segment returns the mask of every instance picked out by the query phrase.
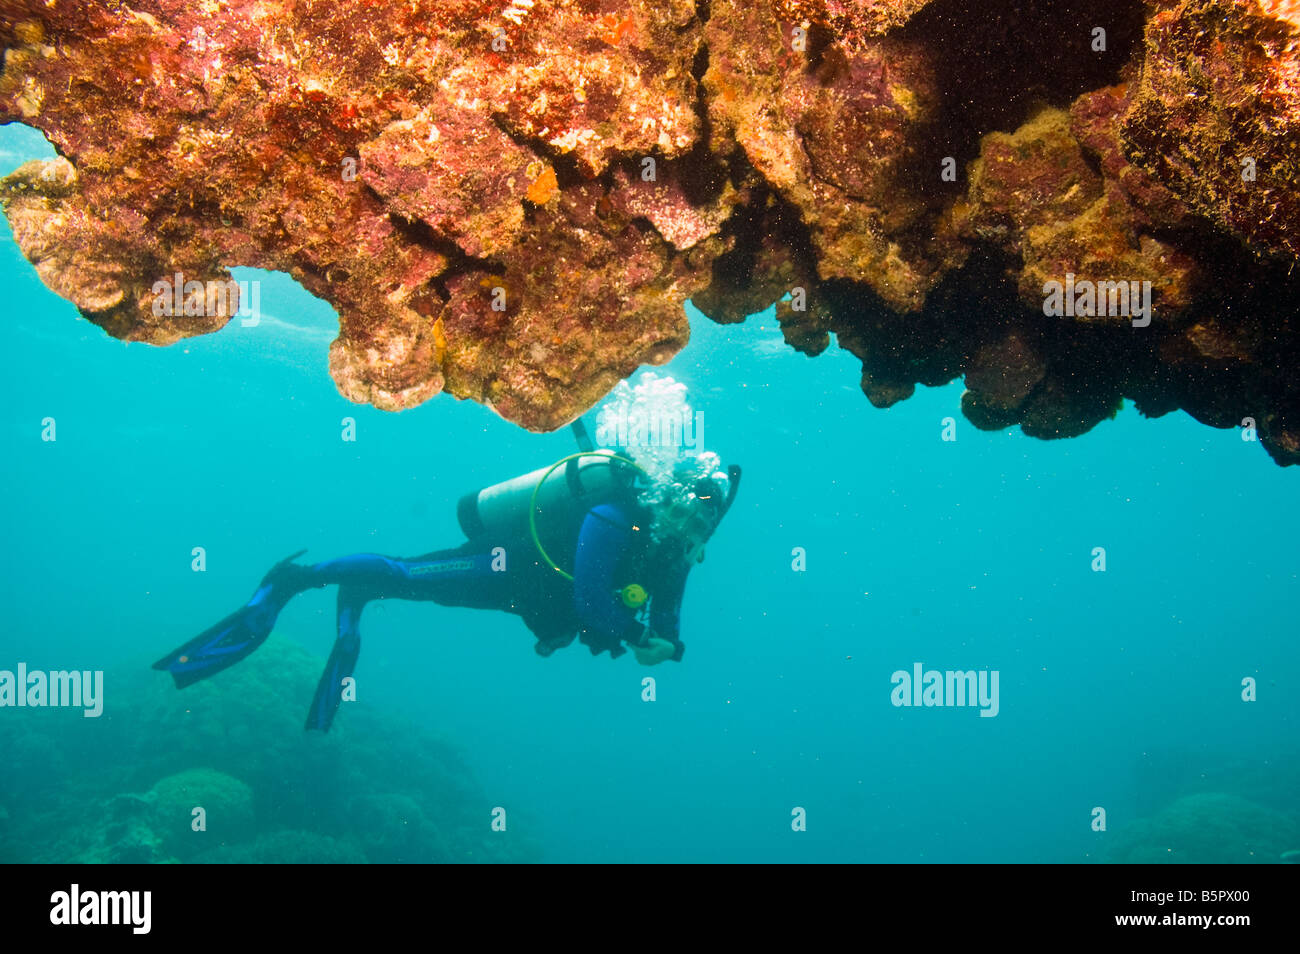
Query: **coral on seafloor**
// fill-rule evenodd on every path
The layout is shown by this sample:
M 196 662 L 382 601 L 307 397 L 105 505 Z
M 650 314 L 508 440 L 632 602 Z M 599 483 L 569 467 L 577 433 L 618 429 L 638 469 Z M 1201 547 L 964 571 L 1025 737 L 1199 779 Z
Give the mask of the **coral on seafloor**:
M 1285 863 L 1300 843 L 1300 823 L 1293 817 L 1234 794 L 1211 792 L 1186 795 L 1178 798 L 1150 817 L 1139 819 L 1107 836 L 1108 844 L 1101 857 L 1104 861 L 1141 864 L 1165 863 L 1216 864 L 1254 863 Z
M 0 749 L 6 756 L 5 810 L 0 810 L 0 861 L 149 863 L 488 862 L 537 860 L 539 848 L 527 833 L 526 813 L 506 832 L 491 830 L 493 803 L 481 792 L 453 746 L 428 731 L 355 702 L 329 735 L 304 732 L 302 705 L 310 699 L 322 662 L 283 638 L 273 636 L 259 652 L 232 669 L 181 692 L 147 666 L 107 673 L 115 687 L 113 703 L 100 718 L 69 721 L 61 710 L 27 710 L 23 717 L 0 720 Z
M 367 857 L 353 842 L 343 841 L 313 832 L 286 829 L 260 834 L 250 841 L 234 845 L 224 845 L 209 849 L 195 859 L 199 863 L 239 864 L 277 864 L 281 863 L 314 864 L 345 864 L 366 863 Z
M 861 389 L 879 407 L 966 375 L 965 414 L 981 429 L 1019 425 L 1037 438 L 1075 437 L 1112 416 L 1127 398 L 1149 417 L 1178 410 L 1262 444 L 1279 464 L 1300 463 L 1300 330 L 1293 314 L 1300 297 L 1300 6 L 1290 0 L 502 0 L 371 0 L 197 4 L 174 0 L 0 0 L 0 119 L 43 130 L 60 158 L 24 165 L 0 184 L 0 196 L 18 245 L 48 286 L 114 337 L 163 345 L 221 328 L 248 303 L 226 284 L 231 266 L 284 270 L 339 312 L 328 369 L 346 398 L 397 411 L 444 393 L 479 401 L 530 430 L 553 430 L 585 411 L 640 364 L 663 364 L 688 342 L 687 299 L 721 322 L 773 306 L 790 345 L 814 355 L 836 340 L 862 360 Z
M 248 840 L 255 831 L 252 790 L 237 778 L 209 769 L 193 769 L 169 776 L 156 783 L 147 795 L 151 827 L 162 836 L 164 849 L 181 860 L 189 860 L 192 855 L 210 842 L 222 845 Z M 202 839 L 194 838 L 195 834 L 204 835 Z

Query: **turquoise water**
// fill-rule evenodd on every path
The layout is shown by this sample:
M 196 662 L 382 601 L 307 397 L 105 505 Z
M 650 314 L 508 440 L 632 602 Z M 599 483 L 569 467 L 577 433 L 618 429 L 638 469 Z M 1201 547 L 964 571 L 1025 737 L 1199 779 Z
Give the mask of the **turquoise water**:
M 1120 838 L 1188 793 L 1229 793 L 1298 825 L 1296 741 L 1298 470 L 1277 468 L 1259 446 L 1176 413 L 1150 421 L 1129 407 L 1082 438 L 1057 443 L 977 430 L 960 416 L 961 381 L 927 390 L 885 412 L 871 407 L 858 388 L 859 361 L 835 348 L 812 360 L 785 347 L 771 310 L 725 328 L 690 310 L 692 343 L 662 372 L 688 384 L 710 448 L 746 469 L 737 503 L 689 581 L 683 612 L 684 661 L 647 669 L 573 646 L 542 659 L 517 617 L 390 600 L 367 609 L 356 703 L 393 733 L 426 732 L 459 750 L 467 780 L 458 808 L 477 837 L 520 845 L 521 858 L 557 861 L 1084 861 L 1112 857 Z M 542 466 L 574 450 L 570 434 L 530 435 L 478 405 L 442 397 L 398 415 L 346 403 L 325 373 L 336 316 L 285 276 L 238 269 L 236 278 L 262 280 L 262 322 L 161 348 L 115 341 L 46 289 L 0 225 L 7 345 L 3 382 L 5 606 L 0 668 L 105 670 L 105 715 L 138 678 L 165 704 L 195 705 L 147 664 L 243 603 L 270 564 L 303 547 L 317 560 L 364 550 L 405 556 L 460 543 L 453 505 L 463 492 Z M 74 712 L 2 709 L 0 735 L 37 718 L 50 749 L 28 754 L 0 797 L 0 833 L 56 823 L 29 807 L 38 791 L 86 817 L 103 810 L 108 795 L 86 770 L 101 725 Z M 914 666 L 999 672 L 999 712 L 891 705 L 891 675 Z M 321 661 L 333 641 L 334 589 L 304 593 L 283 612 L 273 641 L 299 644 Z M 357 777 L 326 758 L 282 785 L 333 799 Z M 12 126 L 0 132 L 0 170 L 52 152 L 37 133 Z M 274 680 L 252 704 L 305 716 L 311 690 L 277 693 Z M 257 830 L 321 827 L 271 810 L 256 785 Z M 171 770 L 204 766 L 205 751 L 170 736 Z M 371 744 L 346 705 L 333 732 L 357 748 Z M 226 740 L 228 764 L 267 745 L 256 732 Z M 320 744 L 298 728 L 274 739 L 279 752 Z M 1180 861 L 1247 847 L 1236 842 L 1181 849 Z M 367 852 L 367 817 L 352 817 L 346 841 Z M 377 760 L 401 775 L 421 748 Z M 127 752 L 147 752 L 153 744 L 147 722 Z M 643 676 L 657 678 L 657 701 L 642 702 Z M 507 831 L 490 830 L 494 807 L 507 809 Z M 192 548 L 206 548 L 206 572 L 191 570 Z M 57 442 L 41 441 L 45 417 L 57 420 Z M 1244 678 L 1257 680 L 1258 701 L 1241 700 Z M 343 418 L 356 419 L 357 441 L 341 440 Z M 1106 572 L 1093 571 L 1093 548 L 1106 548 Z M 956 441 L 941 440 L 946 417 L 956 418 Z M 1094 808 L 1105 808 L 1107 831 L 1093 831 Z M 806 551 L 806 572 L 791 569 L 795 547 Z M 806 810 L 806 831 L 791 829 L 794 809 Z M 30 860 L 9 841 L 6 860 Z

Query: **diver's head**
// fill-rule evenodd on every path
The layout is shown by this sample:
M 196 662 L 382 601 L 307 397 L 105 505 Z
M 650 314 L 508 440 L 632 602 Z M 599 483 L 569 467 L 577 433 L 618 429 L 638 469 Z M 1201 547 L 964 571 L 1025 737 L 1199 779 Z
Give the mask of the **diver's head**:
M 661 540 L 678 544 L 685 559 L 690 562 L 702 560 L 704 547 L 716 530 L 727 510 L 732 494 L 732 476 L 721 470 L 716 455 L 706 453 L 684 458 L 675 464 L 672 484 L 661 496 L 657 509 L 655 525 Z

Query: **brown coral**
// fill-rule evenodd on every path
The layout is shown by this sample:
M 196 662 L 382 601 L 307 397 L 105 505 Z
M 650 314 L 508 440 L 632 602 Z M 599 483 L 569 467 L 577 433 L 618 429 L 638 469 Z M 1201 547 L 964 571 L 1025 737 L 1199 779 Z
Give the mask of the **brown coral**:
M 789 343 L 812 355 L 837 342 L 862 359 L 864 393 L 879 406 L 966 374 L 965 412 L 982 428 L 1012 425 L 1044 438 L 1083 433 L 1130 398 L 1151 415 L 1181 407 L 1216 427 L 1255 418 L 1263 443 L 1281 463 L 1300 461 L 1300 387 L 1294 382 L 1297 221 L 1300 13 L 1285 0 L 1152 0 L 1146 18 L 1133 0 L 1027 0 L 971 10 L 952 0 L 394 0 L 198 5 L 171 0 L 115 4 L 2 0 L 0 118 L 42 128 L 61 158 L 22 167 L 0 186 L 17 243 L 47 283 L 115 337 L 164 344 L 222 327 L 239 303 L 229 296 L 187 314 L 159 311 L 159 280 L 222 286 L 235 265 L 284 270 L 340 312 L 329 370 L 346 397 L 397 411 L 449 389 L 532 429 L 552 429 L 579 414 L 640 363 L 662 363 L 687 342 L 686 298 L 719 321 L 737 321 L 774 303 Z M 1151 284 L 1157 317 L 1146 329 L 1104 315 L 1044 316 L 1044 287 L 1067 276 Z M 1108 45 L 1095 47 L 1096 23 L 1108 26 Z
M 1300 47 L 1300 7 L 1289 0 L 1161 0 L 1154 5 L 1146 25 L 1146 49 L 1139 92 L 1124 120 L 1123 129 L 1129 159 L 1147 170 L 1194 209 L 1263 252 L 1300 256 Z

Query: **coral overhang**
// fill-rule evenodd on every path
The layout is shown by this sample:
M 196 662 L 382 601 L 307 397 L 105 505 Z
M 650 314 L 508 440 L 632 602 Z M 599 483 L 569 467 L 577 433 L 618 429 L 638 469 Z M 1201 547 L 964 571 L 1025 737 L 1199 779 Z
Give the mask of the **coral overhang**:
M 862 390 L 878 406 L 965 374 L 964 412 L 979 427 L 1021 426 L 1036 437 L 1076 436 L 1113 414 L 1126 396 L 1151 416 L 1181 408 L 1215 427 L 1250 427 L 1279 464 L 1300 462 L 1296 259 L 1300 249 L 1300 5 L 1290 0 L 1160 0 L 960 3 L 956 0 L 368 0 L 343 5 L 321 0 L 0 0 L 0 119 L 42 129 L 60 158 L 21 167 L 0 188 L 17 243 L 47 284 L 115 337 L 164 345 L 223 327 L 239 305 L 229 298 L 179 315 L 159 308 L 159 281 L 224 282 L 236 265 L 286 271 L 340 314 L 329 370 L 345 397 L 396 411 L 445 392 L 482 402 L 530 430 L 554 429 L 582 413 L 640 364 L 665 362 L 687 342 L 686 299 L 722 322 L 774 304 L 790 344 L 815 355 L 831 335 L 863 360 Z M 1062 314 L 1044 314 L 1049 286 L 1110 288 Z M 1150 295 L 1150 322 L 1138 321 L 1115 297 L 1118 287 Z

